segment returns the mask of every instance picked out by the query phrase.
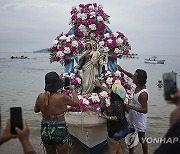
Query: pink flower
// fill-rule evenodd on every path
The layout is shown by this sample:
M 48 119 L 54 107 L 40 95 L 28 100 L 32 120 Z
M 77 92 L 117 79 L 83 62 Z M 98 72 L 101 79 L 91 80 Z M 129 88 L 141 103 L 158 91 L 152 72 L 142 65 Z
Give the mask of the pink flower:
M 73 112 L 77 111 L 77 108 L 73 106 L 72 106 L 68 109 Z
M 70 92 L 69 90 L 64 90 L 64 92 L 63 93 L 68 96 L 69 96 Z
M 84 36 L 83 32 L 80 32 L 79 35 L 80 38 L 83 38 Z
M 112 41 L 111 46 L 112 48 L 116 48 L 117 46 L 117 42 L 116 41 Z
M 96 113 L 97 109 L 101 108 L 100 107 L 99 104 L 94 104 L 93 107 L 93 111 L 95 111 Z
M 60 74 L 59 77 L 62 81 L 63 78 L 63 74 Z
M 112 80 L 113 84 L 117 79 L 116 75 L 115 77 L 114 75 Z
M 57 47 L 53 46 L 51 49 L 51 54 L 53 52 L 57 52 Z
M 70 58 L 69 57 L 65 55 L 63 58 L 65 62 L 66 61 Z
M 72 45 L 68 42 L 65 42 L 64 45 L 66 47 L 70 47 Z
M 129 52 L 128 48 L 127 50 L 126 48 L 123 52 L 124 55 L 127 55 Z
M 57 62 L 61 59 L 59 57 L 55 57 L 54 60 L 55 61 Z
M 99 23 L 97 27 L 98 30 L 103 31 L 105 28 L 105 24 L 103 23 Z
M 81 25 L 83 22 L 83 20 L 79 18 L 76 20 L 78 25 Z
M 93 3 L 93 6 L 96 7 L 97 7 L 97 3 Z
M 77 11 L 74 7 L 71 11 L 71 15 L 77 13 Z
M 111 56 L 112 59 L 117 59 L 117 55 L 113 53 Z
M 91 103 L 89 104 L 93 104 L 93 101 L 91 97 L 90 99 L 87 100 Z
M 124 77 L 124 73 L 121 72 L 121 75 L 120 73 L 121 77 Z
M 75 85 L 79 82 L 75 79 L 72 79 L 71 82 L 72 85 Z
M 76 48 L 71 46 L 70 49 L 72 53 L 75 53 L 76 49 Z

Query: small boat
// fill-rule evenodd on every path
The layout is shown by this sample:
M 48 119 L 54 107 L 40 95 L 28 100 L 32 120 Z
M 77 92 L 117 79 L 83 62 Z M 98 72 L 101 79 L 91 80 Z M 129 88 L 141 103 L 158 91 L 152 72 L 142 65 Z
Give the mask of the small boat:
M 26 56 L 19 56 L 21 57 L 15 56 L 11 56 L 11 59 L 30 59 Z
M 80 142 L 80 143 L 86 150 L 89 154 L 96 154 L 101 148 L 107 144 L 107 131 L 106 120 L 99 117 L 98 117 L 97 113 L 93 112 L 68 112 L 65 114 L 65 118 L 68 128 L 68 129 L 71 135 L 77 138 Z
M 145 59 L 145 63 L 156 64 L 164 64 L 165 60 L 157 60 L 157 58 L 158 57 L 154 56 L 152 57 L 151 57 L 147 59 Z

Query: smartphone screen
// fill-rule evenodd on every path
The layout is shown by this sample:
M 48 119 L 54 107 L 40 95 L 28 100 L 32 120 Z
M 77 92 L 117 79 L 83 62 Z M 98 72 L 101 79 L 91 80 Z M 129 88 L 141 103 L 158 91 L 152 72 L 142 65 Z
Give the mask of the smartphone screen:
M 164 90 L 164 95 L 166 100 L 172 100 L 171 95 L 175 94 L 177 91 L 176 75 L 176 73 L 172 72 L 171 72 L 169 73 L 164 73 L 163 76 Z
M 64 88 L 67 89 L 69 89 L 66 87 L 70 86 L 70 79 L 67 77 L 65 77 L 64 82 Z
M 22 108 L 20 107 L 14 107 L 10 108 L 10 115 L 11 129 L 11 133 L 13 134 L 17 134 L 15 128 L 17 127 L 21 129 L 23 129 L 22 114 Z

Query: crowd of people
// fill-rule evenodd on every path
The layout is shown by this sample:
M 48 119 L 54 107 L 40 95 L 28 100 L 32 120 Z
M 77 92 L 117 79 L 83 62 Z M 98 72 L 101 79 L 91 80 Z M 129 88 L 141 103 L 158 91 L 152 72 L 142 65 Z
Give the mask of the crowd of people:
M 126 74 L 133 82 L 136 86 L 132 99 L 132 101 L 127 104 L 123 103 L 126 95 L 126 91 L 122 85 L 118 83 L 113 84 L 111 88 L 103 87 L 97 79 L 93 81 L 94 86 L 99 88 L 107 92 L 110 98 L 110 105 L 101 111 L 100 117 L 107 120 L 107 138 L 108 144 L 109 154 L 123 154 L 122 143 L 122 139 L 124 139 L 128 133 L 134 131 L 138 133 L 139 140 L 142 146 L 143 154 L 148 154 L 148 145 L 145 138 L 147 123 L 148 101 L 148 97 L 149 97 L 146 85 L 147 79 L 147 75 L 146 71 L 141 69 L 137 69 L 134 74 L 131 73 L 125 70 L 118 65 L 117 64 L 117 69 L 122 72 Z M 70 138 L 64 115 L 67 110 L 67 106 L 78 106 L 80 102 L 78 98 L 77 93 L 72 86 L 67 87 L 71 91 L 72 97 L 66 96 L 58 91 L 63 87 L 63 81 L 59 77 L 59 75 L 55 72 L 50 72 L 45 75 L 45 84 L 44 93 L 40 93 L 37 98 L 34 108 L 34 113 L 42 113 L 41 130 L 41 138 L 47 154 L 53 154 L 57 153 L 62 154 L 68 154 L 69 138 Z M 29 129 L 27 124 L 24 120 L 23 129 L 16 128 L 17 134 L 10 134 L 10 122 L 8 119 L 6 126 L 1 134 L 0 139 L 0 145 L 9 140 L 13 138 L 19 138 L 23 148 L 25 154 L 36 154 L 29 140 Z M 171 127 L 167 133 L 165 137 L 180 137 L 180 111 L 180 90 L 178 90 L 176 94 L 171 96 L 173 97 L 171 103 L 175 103 L 177 107 L 171 114 L 170 119 Z M 163 143 L 155 152 L 155 154 L 166 154 L 172 153 L 176 153 L 180 150 L 178 143 L 172 144 L 167 144 Z M 134 153 L 134 149 L 132 146 L 129 150 L 130 154 Z M 128 117 L 126 117 L 126 112 L 128 112 Z

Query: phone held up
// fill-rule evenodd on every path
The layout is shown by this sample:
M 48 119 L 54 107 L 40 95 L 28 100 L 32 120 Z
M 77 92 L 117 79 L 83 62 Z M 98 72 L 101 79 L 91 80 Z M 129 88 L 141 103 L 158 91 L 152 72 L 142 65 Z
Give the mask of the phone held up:
M 64 89 L 69 89 L 68 85 L 69 87 L 70 85 L 70 78 L 66 77 L 64 79 Z
M 10 110 L 10 117 L 11 129 L 10 129 L 12 134 L 17 134 L 16 130 L 14 129 L 17 127 L 21 129 L 23 129 L 23 125 L 22 112 L 22 108 L 20 107 L 11 107 Z
M 168 73 L 164 73 L 163 76 L 164 90 L 164 94 L 165 100 L 172 100 L 172 97 L 171 96 L 177 92 L 177 86 L 176 77 L 176 73 L 172 72 Z

